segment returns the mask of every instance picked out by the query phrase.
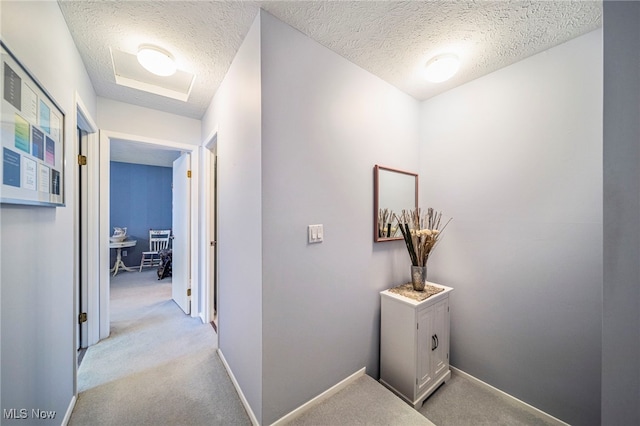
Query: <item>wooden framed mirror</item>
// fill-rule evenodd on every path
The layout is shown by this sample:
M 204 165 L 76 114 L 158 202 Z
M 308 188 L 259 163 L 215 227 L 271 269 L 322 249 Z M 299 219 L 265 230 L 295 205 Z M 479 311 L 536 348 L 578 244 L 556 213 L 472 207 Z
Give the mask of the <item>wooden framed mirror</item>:
M 374 241 L 379 242 L 401 240 L 402 236 L 392 220 L 392 213 L 399 214 L 404 210 L 412 210 L 418 207 L 418 174 L 379 165 L 375 165 L 374 170 Z

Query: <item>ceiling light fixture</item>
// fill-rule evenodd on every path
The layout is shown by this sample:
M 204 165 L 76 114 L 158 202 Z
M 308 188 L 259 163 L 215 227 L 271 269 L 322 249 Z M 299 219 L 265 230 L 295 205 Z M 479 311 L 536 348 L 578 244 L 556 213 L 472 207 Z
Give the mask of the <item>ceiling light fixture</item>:
M 147 70 L 152 73 L 161 76 L 171 76 L 176 72 L 177 68 L 174 57 L 167 51 L 161 48 L 151 45 L 146 44 L 139 47 L 137 55 L 138 62 Z
M 430 59 L 426 64 L 425 77 L 428 81 L 435 83 L 443 82 L 449 79 L 459 71 L 460 63 L 459 58 L 453 54 L 441 54 Z

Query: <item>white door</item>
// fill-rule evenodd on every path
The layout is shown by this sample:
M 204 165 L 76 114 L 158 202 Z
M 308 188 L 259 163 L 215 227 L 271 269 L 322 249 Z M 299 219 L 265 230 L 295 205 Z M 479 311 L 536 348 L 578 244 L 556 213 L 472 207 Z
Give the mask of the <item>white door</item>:
M 209 302 L 209 311 L 212 317 L 211 320 L 217 325 L 217 276 L 216 272 L 217 246 L 217 212 L 216 208 L 217 196 L 217 158 L 214 151 L 211 157 L 213 163 L 211 173 L 211 186 L 212 190 L 210 194 L 211 209 L 210 224 L 210 248 L 209 263 L 210 267 L 209 272 L 211 295 Z
M 87 165 L 78 165 L 79 210 L 78 214 L 79 236 L 79 255 L 78 264 L 79 268 L 78 309 L 79 313 L 77 335 L 78 339 L 77 344 L 77 349 L 88 347 L 88 325 L 87 321 L 88 303 L 88 290 L 89 276 L 88 272 L 89 260 L 87 255 L 89 251 L 88 237 L 89 233 L 88 228 L 88 178 Z M 78 128 L 77 129 L 79 155 L 86 156 L 88 148 L 87 143 L 87 132 Z
M 172 258 L 172 298 L 186 314 L 190 314 L 190 218 L 190 154 L 184 152 L 173 164 L 173 210 L 172 231 L 173 235 Z

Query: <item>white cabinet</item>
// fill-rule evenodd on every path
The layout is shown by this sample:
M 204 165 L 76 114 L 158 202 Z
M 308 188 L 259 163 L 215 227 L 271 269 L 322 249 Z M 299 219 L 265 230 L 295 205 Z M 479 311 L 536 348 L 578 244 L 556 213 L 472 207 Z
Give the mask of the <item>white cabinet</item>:
M 444 290 L 422 301 L 418 301 L 386 290 L 381 293 L 381 327 L 380 382 L 416 408 L 420 407 L 428 396 L 441 384 L 449 379 L 451 375 L 449 364 L 449 293 L 454 289 L 429 282 L 430 285 Z

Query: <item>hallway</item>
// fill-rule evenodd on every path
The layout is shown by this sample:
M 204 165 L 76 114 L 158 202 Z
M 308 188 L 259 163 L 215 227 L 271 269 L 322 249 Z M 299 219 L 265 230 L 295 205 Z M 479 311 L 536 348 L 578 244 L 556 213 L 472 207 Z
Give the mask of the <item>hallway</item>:
M 216 336 L 212 327 L 184 314 L 171 298 L 171 279 L 158 280 L 154 268 L 142 272 L 122 273 L 111 279 L 111 336 L 89 348 L 78 371 L 78 398 L 69 425 L 155 425 L 250 424 L 249 419 L 233 386 L 216 352 Z

